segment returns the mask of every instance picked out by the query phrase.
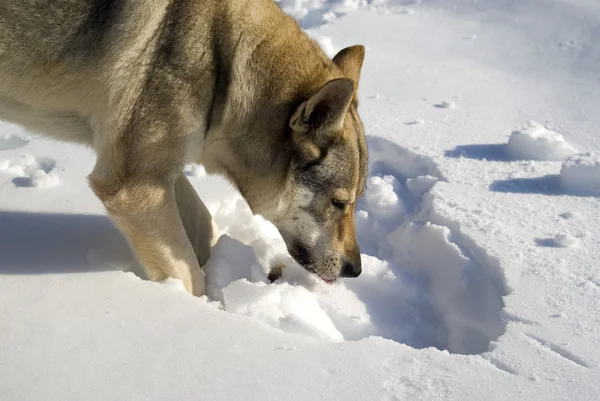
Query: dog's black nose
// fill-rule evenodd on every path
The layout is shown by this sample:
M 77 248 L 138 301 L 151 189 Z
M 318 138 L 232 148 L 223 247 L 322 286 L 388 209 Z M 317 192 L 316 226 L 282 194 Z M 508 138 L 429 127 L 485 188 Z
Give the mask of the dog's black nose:
M 362 270 L 361 264 L 360 260 L 357 262 L 344 262 L 341 272 L 341 277 L 352 278 L 358 277 L 361 274 Z

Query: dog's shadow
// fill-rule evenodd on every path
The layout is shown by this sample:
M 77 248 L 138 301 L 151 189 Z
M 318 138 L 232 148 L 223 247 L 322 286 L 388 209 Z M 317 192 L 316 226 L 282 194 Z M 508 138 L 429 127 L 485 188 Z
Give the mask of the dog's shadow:
M 33 213 L 13 211 L 0 211 L 0 274 L 39 274 L 91 272 L 114 270 L 125 270 L 140 275 L 137 265 L 125 239 L 107 216 L 98 215 Z

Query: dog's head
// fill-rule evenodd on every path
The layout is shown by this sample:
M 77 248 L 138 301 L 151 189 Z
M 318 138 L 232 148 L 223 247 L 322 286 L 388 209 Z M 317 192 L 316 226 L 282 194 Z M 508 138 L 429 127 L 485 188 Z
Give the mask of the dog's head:
M 364 192 L 367 173 L 367 150 L 363 125 L 357 112 L 356 92 L 364 55 L 364 49 L 361 45 L 343 49 L 332 60 L 344 77 L 330 80 L 300 104 L 291 117 L 289 123 L 292 157 L 285 190 L 280 199 L 277 212 L 272 220 L 282 235 L 290 253 L 299 264 L 330 283 L 340 277 L 357 277 L 361 272 L 361 258 L 355 230 L 354 217 L 356 202 Z

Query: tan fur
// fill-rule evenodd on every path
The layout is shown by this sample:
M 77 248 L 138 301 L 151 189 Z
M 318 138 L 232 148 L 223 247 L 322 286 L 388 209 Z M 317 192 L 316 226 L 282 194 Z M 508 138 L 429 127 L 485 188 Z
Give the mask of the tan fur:
M 52 2 L 33 0 L 5 0 L 0 3 L 0 117 L 60 140 L 83 143 L 93 147 L 97 154 L 97 162 L 89 177 L 90 185 L 127 238 L 153 281 L 172 277 L 182 280 L 187 290 L 197 295 L 205 294 L 204 277 L 200 268 L 208 259 L 215 232 L 211 216 L 181 171 L 185 162 L 203 163 L 209 172 L 224 175 L 237 186 L 255 213 L 261 213 L 279 228 L 290 249 L 303 238 L 286 234 L 294 224 L 285 219 L 282 203 L 294 208 L 294 197 L 301 180 L 312 185 L 301 169 L 302 163 L 322 157 L 345 166 L 339 185 L 328 184 L 331 193 L 343 186 L 353 205 L 364 189 L 366 174 L 366 148 L 362 126 L 356 112 L 356 91 L 365 48 L 349 47 L 331 61 L 272 0 L 75 0 Z M 339 276 L 343 257 L 361 265 L 352 218 L 309 213 L 326 228 L 319 229 L 323 243 L 314 247 L 314 263 L 308 268 L 327 279 Z M 290 118 L 303 104 L 318 105 L 312 113 L 304 113 L 306 130 L 291 129 Z M 353 85 L 341 83 L 322 98 L 313 98 L 330 81 L 341 77 Z M 317 265 L 336 258 L 336 268 L 324 275 Z M 332 233 L 343 226 L 343 240 L 337 241 Z M 345 104 L 346 88 L 350 88 L 353 105 Z M 334 249 L 335 256 L 325 256 L 325 248 Z

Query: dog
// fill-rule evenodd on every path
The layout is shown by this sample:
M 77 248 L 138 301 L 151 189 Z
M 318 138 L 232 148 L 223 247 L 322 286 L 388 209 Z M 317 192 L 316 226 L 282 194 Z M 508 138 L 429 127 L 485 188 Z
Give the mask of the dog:
M 46 136 L 92 146 L 98 158 L 88 178 L 89 184 L 125 237 L 151 280 L 181 279 L 187 291 L 198 296 L 205 294 L 203 267 L 219 232 L 209 212 L 182 171 L 185 163 L 201 163 L 210 174 L 222 174 L 238 189 L 253 211 L 271 221 L 280 232 L 293 259 L 328 283 L 342 277 L 357 277 L 361 272 L 361 258 L 354 225 L 355 205 L 365 190 L 368 152 L 363 125 L 357 111 L 357 90 L 366 49 L 359 45 L 343 49 L 330 59 L 273 0 L 68 0 L 52 2 L 37 0 L 3 0 L 0 4 L 0 118 Z

